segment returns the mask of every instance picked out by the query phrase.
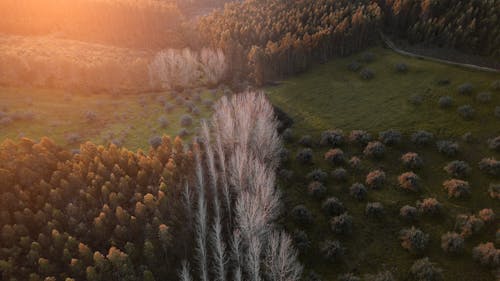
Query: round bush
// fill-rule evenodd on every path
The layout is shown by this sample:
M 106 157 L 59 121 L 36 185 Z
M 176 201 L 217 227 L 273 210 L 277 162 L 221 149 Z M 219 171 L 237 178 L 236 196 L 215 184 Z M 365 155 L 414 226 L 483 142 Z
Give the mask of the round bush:
M 436 199 L 434 198 L 426 198 L 421 201 L 417 201 L 416 204 L 417 207 L 419 212 L 420 213 L 425 215 L 436 216 L 441 214 L 443 208 L 441 203 Z
M 399 73 L 406 73 L 408 70 L 408 66 L 404 63 L 397 63 L 395 66 L 395 70 Z
M 405 153 L 407 154 L 402 155 L 401 160 L 404 166 L 405 167 L 409 169 L 420 169 L 423 165 L 423 161 L 421 157 L 416 153 L 412 152 Z
M 396 145 L 400 143 L 402 139 L 402 133 L 396 130 L 386 130 L 388 131 L 384 131 L 380 132 L 379 136 L 379 140 L 384 144 L 389 146 L 394 145 Z
M 481 171 L 483 171 L 489 174 L 490 175 L 497 177 L 500 177 L 500 161 L 499 161 L 494 158 L 483 158 L 479 163 L 479 167 Z
M 461 180 L 457 179 L 452 179 L 445 181 L 443 184 L 444 189 L 447 191 L 449 199 L 450 198 L 459 198 L 467 196 L 470 194 L 470 186 L 468 182 L 466 181 Z
M 457 178 L 464 178 L 469 174 L 471 169 L 467 162 L 463 161 L 455 160 L 456 161 L 449 162 L 444 168 L 445 171 L 450 175 Z
M 489 149 L 499 152 L 500 152 L 500 136 L 498 136 L 494 138 L 488 140 L 488 145 Z
M 496 91 L 500 91 L 500 80 L 497 80 L 493 82 L 492 83 L 490 87 L 492 90 Z
M 345 162 L 344 153 L 341 149 L 337 148 L 333 149 L 331 149 L 325 153 L 324 158 L 326 161 L 334 165 L 342 164 Z
M 160 116 L 162 117 L 159 117 L 158 121 L 160 125 L 161 128 L 167 128 L 169 126 L 169 122 L 167 118 L 164 116 Z
M 400 235 L 399 237 L 401 241 L 401 246 L 405 249 L 413 253 L 420 253 L 426 248 L 429 241 L 429 235 L 425 233 L 419 229 L 412 226 L 411 228 L 407 228 L 400 231 Z
M 352 197 L 360 201 L 365 199 L 367 195 L 367 190 L 365 186 L 363 184 L 359 183 L 355 183 L 349 188 L 349 192 Z
M 483 103 L 487 103 L 491 101 L 492 97 L 490 92 L 482 92 L 477 94 L 476 99 L 477 101 Z
M 383 216 L 384 212 L 384 208 L 382 204 L 379 202 L 369 202 L 371 203 L 367 203 L 365 210 L 365 215 L 369 216 L 370 217 L 375 217 L 379 218 Z
M 195 106 L 194 106 L 191 111 L 193 115 L 198 116 L 199 116 L 201 112 L 199 108 Z
M 450 96 L 443 96 L 441 97 L 440 97 L 438 102 L 439 106 L 439 107 L 444 109 L 446 108 L 450 108 L 453 104 L 453 98 Z
M 423 102 L 423 96 L 419 94 L 415 94 L 413 95 L 409 98 L 409 102 L 412 104 L 417 106 L 422 104 Z
M 307 187 L 309 195 L 317 199 L 321 199 L 325 197 L 326 195 L 326 188 L 322 183 L 317 181 L 312 181 L 314 182 L 309 183 L 308 187 Z
M 336 216 L 341 214 L 345 212 L 345 208 L 343 204 L 338 198 L 334 197 L 330 197 L 324 201 L 322 205 L 322 209 L 325 213 L 326 215 L 331 216 Z
M 325 182 L 328 176 L 328 174 L 322 170 L 318 168 L 316 169 L 307 174 L 307 178 L 314 181 Z
M 84 116 L 87 122 L 92 122 L 96 120 L 97 120 L 97 114 L 93 111 L 90 110 L 85 112 Z
M 457 108 L 457 113 L 465 120 L 470 120 L 474 117 L 475 111 L 472 107 L 473 106 L 466 104 L 468 105 L 464 105 Z
M 460 231 L 460 235 L 465 238 L 467 238 L 471 236 L 480 232 L 484 225 L 484 221 L 474 215 L 460 214 L 456 217 L 455 229 Z
M 280 164 L 281 163 L 287 163 L 290 159 L 290 153 L 288 149 L 284 148 L 282 148 L 279 153 Z
M 369 63 L 374 61 L 375 59 L 375 54 L 371 52 L 366 52 L 362 54 L 362 61 Z
M 330 130 L 322 132 L 321 136 L 320 145 L 323 146 L 337 147 L 343 145 L 344 143 L 344 135 L 342 130 L 337 129 L 335 130 Z
M 457 89 L 459 94 L 464 95 L 468 95 L 472 94 L 472 93 L 474 89 L 472 84 L 470 83 L 465 83 L 460 85 L 459 85 Z
M 434 137 L 435 136 L 431 133 L 426 131 L 421 130 L 416 132 L 411 136 L 411 141 L 415 144 L 420 146 L 424 146 L 429 144 L 433 141 Z
M 306 232 L 301 230 L 295 230 L 293 234 L 293 238 L 294 244 L 300 252 L 305 252 L 310 248 L 311 244 L 311 243 L 308 236 Z
M 451 254 L 458 254 L 463 252 L 464 250 L 464 238 L 459 234 L 455 232 L 447 232 L 447 233 L 441 236 L 441 248 L 442 248 L 444 252 Z
M 291 143 L 293 140 L 293 132 L 291 128 L 288 128 L 284 130 L 281 135 L 283 140 L 287 143 Z
M 359 63 L 360 62 L 355 61 L 351 62 L 348 66 L 348 69 L 353 72 L 358 72 L 361 68 L 361 64 Z
M 405 172 L 398 177 L 398 181 L 399 185 L 403 190 L 407 190 L 415 192 L 419 192 L 419 185 L 420 179 L 415 173 L 411 172 Z
M 430 262 L 428 257 L 416 260 L 411 267 L 409 272 L 411 277 L 415 280 L 422 281 L 440 281 L 444 280 L 443 276 L 442 269 L 436 266 L 434 263 Z
M 372 138 L 371 134 L 363 130 L 354 130 L 350 132 L 349 136 L 349 140 L 351 143 L 358 144 L 364 146 L 366 146 L 372 139 Z
M 162 143 L 162 140 L 160 136 L 154 136 L 150 138 L 149 141 L 150 146 L 154 149 L 158 148 Z
M 186 137 L 187 136 L 190 134 L 189 130 L 188 130 L 185 128 L 181 128 L 179 132 L 178 131 L 178 136 L 182 137 Z
M 305 135 L 301 137 L 298 142 L 299 144 L 305 147 L 312 147 L 313 145 L 312 137 L 309 135 Z
M 490 197 L 494 199 L 500 199 L 500 184 L 496 183 L 491 183 L 488 190 Z
M 418 217 L 418 213 L 417 208 L 414 207 L 409 205 L 406 205 L 400 208 L 400 216 L 404 219 L 412 221 L 417 219 Z
M 313 159 L 313 154 L 312 149 L 308 148 L 304 148 L 297 153 L 296 157 L 297 161 L 301 164 L 311 164 Z
M 478 217 L 485 223 L 491 223 L 495 222 L 495 218 L 496 218 L 495 214 L 493 210 L 488 208 L 487 208 L 480 210 L 478 213 Z
M 459 153 L 459 144 L 456 142 L 451 141 L 447 140 L 441 140 L 436 143 L 438 151 L 443 154 L 449 157 L 452 157 Z
M 182 127 L 188 127 L 192 125 L 193 120 L 191 116 L 186 114 L 182 116 L 180 120 L 180 123 Z
M 382 188 L 386 180 L 386 176 L 385 172 L 379 169 L 372 171 L 367 174 L 365 182 L 368 187 L 374 189 L 378 189 Z
M 169 113 L 173 111 L 175 107 L 173 104 L 166 102 L 168 103 L 165 103 L 164 107 L 164 111 L 167 113 Z
M 462 135 L 462 140 L 467 143 L 472 143 L 474 140 L 473 136 L 471 132 L 467 132 Z
M 366 156 L 374 158 L 379 159 L 383 157 L 385 153 L 385 145 L 378 141 L 373 141 L 368 143 L 363 152 Z
M 333 262 L 337 262 L 343 258 L 345 251 L 345 249 L 338 240 L 326 240 L 325 242 L 321 243 L 320 250 L 321 253 L 326 260 Z
M 291 214 L 295 222 L 302 225 L 307 225 L 312 223 L 313 221 L 313 217 L 310 211 L 303 205 L 297 205 L 292 209 Z
M 361 159 L 359 157 L 353 156 L 349 161 L 349 166 L 354 169 L 356 170 L 360 169 L 361 165 Z
M 374 71 L 368 68 L 363 68 L 359 73 L 360 77 L 365 80 L 369 80 L 373 79 L 375 75 Z
M 331 176 L 335 181 L 342 182 L 347 180 L 347 171 L 343 168 L 336 168 L 331 172 Z
M 477 261 L 483 265 L 488 266 L 492 268 L 499 267 L 500 265 L 500 249 L 496 249 L 493 243 L 492 242 L 488 242 L 486 243 L 482 243 L 477 246 L 473 248 L 472 253 L 473 258 L 476 262 Z
M 347 234 L 351 233 L 352 229 L 352 218 L 347 212 L 340 215 L 333 217 L 330 221 L 330 226 L 333 232 L 337 234 Z

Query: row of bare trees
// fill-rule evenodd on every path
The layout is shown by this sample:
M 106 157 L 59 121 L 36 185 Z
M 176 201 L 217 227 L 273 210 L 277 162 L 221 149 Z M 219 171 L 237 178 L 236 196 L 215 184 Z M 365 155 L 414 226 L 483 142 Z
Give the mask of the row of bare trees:
M 195 157 L 196 180 L 185 189 L 184 195 L 186 209 L 194 230 L 195 250 L 191 261 L 196 265 L 192 269 L 187 261 L 183 263 L 179 278 L 184 281 L 193 280 L 236 280 L 286 280 L 290 281 L 299 280 L 302 270 L 290 237 L 283 231 L 278 230 L 274 222 L 280 213 L 280 192 L 275 187 L 275 171 L 279 163 L 278 156 L 281 146 L 281 140 L 276 130 L 278 124 L 275 118 L 273 109 L 263 94 L 248 92 L 228 98 L 224 97 L 217 103 L 215 112 L 210 123 L 202 123 L 202 137 L 194 149 Z

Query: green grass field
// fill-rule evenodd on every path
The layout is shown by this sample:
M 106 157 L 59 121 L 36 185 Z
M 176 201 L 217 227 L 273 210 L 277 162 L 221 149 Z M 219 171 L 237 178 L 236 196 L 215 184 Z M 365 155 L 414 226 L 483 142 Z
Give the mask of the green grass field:
M 335 60 L 327 64 L 321 65 L 304 74 L 286 81 L 280 85 L 266 89 L 270 99 L 294 119 L 293 140 L 285 145 L 290 153 L 290 159 L 283 167 L 294 172 L 291 179 L 280 179 L 280 185 L 284 193 L 285 209 L 290 212 L 297 204 L 304 204 L 314 215 L 314 223 L 306 227 L 293 221 L 289 212 L 283 222 L 289 231 L 304 230 L 308 235 L 312 246 L 300 256 L 307 269 L 312 269 L 321 275 L 323 280 L 335 280 L 340 273 L 354 272 L 358 276 L 386 270 L 392 271 L 398 280 L 408 280 L 408 271 L 415 260 L 425 256 L 442 268 L 445 280 L 495 280 L 492 270 L 473 261 L 471 251 L 474 246 L 489 241 L 495 242 L 495 234 L 499 224 L 487 225 L 479 233 L 465 240 L 465 252 L 458 256 L 450 256 L 441 249 L 441 235 L 454 229 L 456 214 L 475 214 L 483 208 L 492 208 L 498 216 L 500 212 L 500 203 L 488 195 L 488 185 L 500 181 L 479 171 L 478 162 L 485 157 L 500 157 L 500 153 L 488 149 L 485 139 L 500 135 L 500 119 L 494 117 L 494 107 L 500 105 L 500 93 L 492 91 L 493 98 L 488 104 L 481 104 L 475 100 L 476 93 L 488 90 L 493 80 L 500 79 L 498 75 L 466 70 L 421 60 L 410 59 L 380 48 L 370 49 L 376 56 L 375 61 L 366 65 L 375 71 L 375 78 L 369 81 L 362 80 L 357 73 L 348 70 L 347 65 L 361 55 Z M 323 155 L 330 148 L 318 146 L 321 131 L 335 128 L 343 129 L 346 135 L 353 129 L 368 130 L 376 139 L 379 131 L 394 128 L 403 132 L 403 143 L 394 147 L 386 147 L 386 156 L 380 160 L 373 160 L 363 156 L 363 148 L 352 144 L 340 146 L 347 158 L 358 156 L 362 161 L 361 170 L 357 171 L 347 165 L 334 166 L 326 162 Z M 305 175 L 319 167 L 329 175 L 326 181 L 327 197 L 334 196 L 340 199 L 353 219 L 353 232 L 349 235 L 334 234 L 329 225 L 329 218 L 321 209 L 322 200 L 315 199 L 307 195 L 307 186 L 310 181 Z M 450 199 L 441 184 L 451 177 L 442 169 L 451 160 L 465 160 L 473 169 L 467 178 L 472 188 L 470 198 Z M 400 156 L 407 152 L 416 152 L 424 159 L 424 168 L 414 171 L 421 179 L 421 191 L 417 193 L 405 192 L 398 187 L 397 177 L 408 170 L 401 165 Z M 399 216 L 399 209 L 406 204 L 415 206 L 417 200 L 435 196 L 445 209 L 442 215 L 434 218 L 422 216 L 414 223 L 404 221 Z M 425 147 L 418 147 L 410 142 L 409 134 L 420 129 L 428 130 L 436 134 L 436 139 L 454 139 L 460 143 L 459 155 L 450 158 L 438 153 L 435 143 Z M 430 235 L 430 243 L 421 255 L 411 254 L 402 248 L 398 236 L 399 230 L 415 225 Z M 349 187 L 356 182 L 364 183 L 368 172 L 378 168 L 384 169 L 387 177 L 386 185 L 380 190 L 368 190 L 368 198 L 360 202 L 349 196 Z M 342 262 L 332 263 L 324 260 L 319 250 L 320 243 L 327 239 L 339 240 L 347 250 Z M 296 153 L 304 147 L 296 142 L 307 133 L 315 140 L 313 165 L 301 165 L 295 159 Z M 384 205 L 385 215 L 379 220 L 364 215 L 366 203 L 377 201 Z M 470 104 L 477 110 L 473 120 L 467 122 L 457 115 L 456 107 L 465 104 Z M 330 171 L 341 166 L 349 172 L 347 182 L 335 182 L 330 175 Z M 470 81 L 476 88 L 471 96 L 457 95 L 457 86 Z M 454 97 L 454 105 L 448 110 L 440 109 L 437 102 L 440 96 L 448 95 Z M 404 74 L 395 73 L 394 65 L 401 62 L 408 64 L 408 72 Z M 413 94 L 423 95 L 423 103 L 416 106 L 408 101 Z M 464 132 L 471 132 L 475 139 L 471 144 L 460 139 Z M 448 78 L 450 85 L 439 86 L 437 81 Z
M 1 87 L 0 92 L 0 112 L 14 121 L 1 124 L 0 130 L 0 140 L 26 137 L 37 140 L 44 136 L 51 138 L 61 145 L 75 148 L 79 148 L 79 142 L 70 143 L 67 139 L 72 135 L 78 134 L 80 142 L 89 141 L 99 144 L 107 144 L 113 141 L 118 141 L 125 147 L 132 150 L 140 149 L 149 150 L 149 139 L 153 136 L 160 136 L 164 134 L 174 136 L 183 128 L 180 123 L 181 116 L 188 113 L 193 117 L 192 125 L 185 128 L 191 133 L 187 138 L 191 138 L 199 123 L 199 119 L 209 117 L 211 113 L 211 107 L 202 103 L 207 100 L 213 101 L 221 95 L 221 91 L 214 93 L 210 90 L 199 89 L 192 92 L 200 94 L 201 100 L 193 100 L 191 95 L 187 96 L 182 95 L 182 102 L 176 103 L 174 96 L 167 92 L 159 93 L 148 93 L 137 95 L 113 95 L 107 94 L 91 95 L 83 93 L 69 93 L 62 90 L 9 88 Z M 184 103 L 191 100 L 200 111 L 199 115 L 189 113 Z M 89 110 L 95 113 L 95 121 L 87 121 L 86 114 Z M 162 116 L 167 119 L 170 124 L 163 128 L 158 119 Z M 166 113 L 163 102 L 173 105 L 172 111 Z M 13 116 L 22 116 L 17 118 Z

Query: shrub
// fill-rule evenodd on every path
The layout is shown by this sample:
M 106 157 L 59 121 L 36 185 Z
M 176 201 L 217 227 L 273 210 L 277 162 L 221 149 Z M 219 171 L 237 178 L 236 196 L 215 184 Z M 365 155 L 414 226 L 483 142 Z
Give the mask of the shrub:
M 92 122 L 96 120 L 97 118 L 97 114 L 93 111 L 89 111 L 91 110 L 84 112 L 84 118 L 85 118 L 87 122 Z
M 467 132 L 462 135 L 462 140 L 467 143 L 472 143 L 474 139 L 473 136 L 471 132 Z
M 158 121 L 160 125 L 161 128 L 165 128 L 169 126 L 169 122 L 167 118 L 164 116 L 160 116 L 162 117 L 159 117 Z
M 340 146 L 344 144 L 344 135 L 342 130 L 337 129 L 335 130 L 330 130 L 322 132 L 321 136 L 320 145 L 322 146 L 326 146 L 335 147 Z
M 495 220 L 495 214 L 492 209 L 487 208 L 480 210 L 478 213 L 479 218 L 485 223 L 493 223 Z
M 422 104 L 423 102 L 423 96 L 419 94 L 415 94 L 411 96 L 410 95 L 409 102 L 412 104 L 417 106 Z
M 313 154 L 312 149 L 308 148 L 304 148 L 297 153 L 296 157 L 297 161 L 301 164 L 311 164 L 313 159 Z
M 492 97 L 490 92 L 480 92 L 482 93 L 478 93 L 476 97 L 476 100 L 482 103 L 487 103 L 491 101 Z
M 366 275 L 365 280 L 368 281 L 396 281 L 395 277 L 393 275 L 390 271 L 383 271 L 373 275 L 372 274 Z
M 411 136 L 411 141 L 415 144 L 420 146 L 424 146 L 429 144 L 433 141 L 434 137 L 435 136 L 431 133 L 426 131 L 421 130 L 416 132 Z
M 305 147 L 312 147 L 313 143 L 312 138 L 310 135 L 305 135 L 301 137 L 298 142 L 299 144 Z
M 203 104 L 206 108 L 212 108 L 214 104 L 214 102 L 213 101 L 209 99 L 206 99 L 202 102 Z
M 416 203 L 416 207 L 417 207 L 419 212 L 426 215 L 435 216 L 441 214 L 442 210 L 442 205 L 437 199 L 433 198 L 426 198 L 421 201 L 417 201 Z
M 442 269 L 436 266 L 434 263 L 430 262 L 428 257 L 425 257 L 414 262 L 410 269 L 410 275 L 414 280 L 421 281 L 439 281 L 443 280 Z
M 368 143 L 363 152 L 366 156 L 374 158 L 381 158 L 384 156 L 385 152 L 385 145 L 378 141 L 373 141 Z
M 334 180 L 337 181 L 341 182 L 342 181 L 346 181 L 347 179 L 347 171 L 343 168 L 337 168 L 331 172 L 331 175 Z
M 330 221 L 330 226 L 333 232 L 337 234 L 347 234 L 351 233 L 352 229 L 352 216 L 348 215 L 348 213 L 347 212 L 340 215 L 333 217 Z
M 191 116 L 187 114 L 186 114 L 182 116 L 181 115 L 180 124 L 181 126 L 186 127 L 191 126 L 193 121 Z
M 363 68 L 359 73 L 360 77 L 365 80 L 369 80 L 373 79 L 375 75 L 374 71 L 368 68 Z
M 169 113 L 173 111 L 175 107 L 173 104 L 166 102 L 168 103 L 165 103 L 164 107 L 164 111 L 167 113 Z
M 160 136 L 154 136 L 150 138 L 149 141 L 150 146 L 154 149 L 158 148 L 162 143 L 162 140 Z
M 500 106 L 496 106 L 494 110 L 494 115 L 495 117 L 500 119 Z
M 365 131 L 361 130 L 354 130 L 350 132 L 349 137 L 349 141 L 355 144 L 360 144 L 358 145 L 366 146 L 372 139 L 372 138 L 371 134 Z
M 343 204 L 338 198 L 334 197 L 330 197 L 324 201 L 322 205 L 322 209 L 325 213 L 327 215 L 332 216 L 336 216 L 341 214 L 345 212 L 345 208 Z
M 493 82 L 492 83 L 490 88 L 495 91 L 500 91 L 500 80 L 497 80 Z
M 411 172 L 405 172 L 398 177 L 398 181 L 400 186 L 402 189 L 411 191 L 415 192 L 419 191 L 419 185 L 420 179 L 415 173 Z
M 308 236 L 306 232 L 301 230 L 295 230 L 293 234 L 293 238 L 294 244 L 299 250 L 299 251 L 304 252 L 306 251 L 310 248 L 311 244 L 311 243 Z
M 291 180 L 293 176 L 293 171 L 286 169 L 280 169 L 278 173 L 278 176 L 284 180 L 287 181 Z
M 444 189 L 447 191 L 449 199 L 450 198 L 459 198 L 464 197 L 470 194 L 470 186 L 468 182 L 466 181 L 461 180 L 457 179 L 452 179 L 445 181 L 443 184 Z
M 284 148 L 282 148 L 279 153 L 280 164 L 281 163 L 285 163 L 289 161 L 290 159 L 290 153 L 288 149 Z
M 475 111 L 472 107 L 473 106 L 466 104 L 468 105 L 464 105 L 457 108 L 457 112 L 462 118 L 466 120 L 470 120 L 474 117 Z
M 399 73 L 406 73 L 408 70 L 408 66 L 404 63 L 397 63 L 395 66 L 395 70 Z
M 360 201 L 365 199 L 367 195 L 367 190 L 365 186 L 363 184 L 359 183 L 355 183 L 349 188 L 349 192 L 351 196 Z
M 332 262 L 336 262 L 340 260 L 344 256 L 345 250 L 345 249 L 338 240 L 327 240 L 322 243 L 321 242 L 320 251 L 325 259 Z
M 379 169 L 372 171 L 367 174 L 365 182 L 368 187 L 374 189 L 380 189 L 384 185 L 386 178 L 385 172 Z
M 327 161 L 332 164 L 340 164 L 344 163 L 345 160 L 343 151 L 341 149 L 337 148 L 333 149 L 331 149 L 325 153 L 324 158 Z
M 465 162 L 464 161 L 454 160 L 456 161 L 449 162 L 444 168 L 445 171 L 450 175 L 454 177 L 460 178 L 464 178 L 469 174 L 471 169 L 469 165 Z
M 66 142 L 71 145 L 77 144 L 81 142 L 82 140 L 82 138 L 80 134 L 78 133 L 68 133 L 70 134 L 66 135 Z
M 407 154 L 402 155 L 401 160 L 404 166 L 409 169 L 418 169 L 422 167 L 423 165 L 423 161 L 421 157 L 416 153 L 412 152 L 405 153 Z
M 441 236 L 441 248 L 442 248 L 444 252 L 452 254 L 458 254 L 463 252 L 464 250 L 464 238 L 459 234 L 455 232 L 447 232 L 447 233 Z
M 302 225 L 307 225 L 312 223 L 313 221 L 313 217 L 310 211 L 303 205 L 297 205 L 292 209 L 291 214 L 295 222 Z
M 187 111 L 188 112 L 192 112 L 193 107 L 195 107 L 195 105 L 193 101 L 187 100 L 185 101 L 184 102 L 184 107 L 186 107 Z
M 488 190 L 490 197 L 494 199 L 500 199 L 500 184 L 496 183 L 491 183 Z
M 401 217 L 407 220 L 416 220 L 418 217 L 418 213 L 417 208 L 414 207 L 409 205 L 406 205 L 400 208 L 400 213 L 399 213 Z
M 361 278 L 358 277 L 352 273 L 345 273 L 347 274 L 342 274 L 337 277 L 337 281 L 361 281 Z
M 285 129 L 282 133 L 282 135 L 281 135 L 283 140 L 288 143 L 292 142 L 293 138 L 293 132 L 291 128 L 289 128 Z
M 0 117 L 0 126 L 4 127 L 10 125 L 13 121 L 13 120 L 10 116 L 6 116 L 4 117 Z
M 488 140 L 488 145 L 489 149 L 499 152 L 500 152 L 500 136 L 498 136 L 494 138 Z
M 457 142 L 455 142 L 447 140 L 441 140 L 436 143 L 438 151 L 443 154 L 449 157 L 452 157 L 456 155 L 459 151 L 459 146 Z
M 307 174 L 307 178 L 314 181 L 324 182 L 327 179 L 328 175 L 327 173 L 322 170 L 318 168 L 319 169 L 314 169 L 314 170 Z
M 453 98 L 450 96 L 441 96 L 438 101 L 439 107 L 444 109 L 446 108 L 450 108 L 453 104 Z
M 178 133 L 178 136 L 182 138 L 183 137 L 185 137 L 189 135 L 190 134 L 189 130 L 188 130 L 185 128 L 181 128 Z
M 379 218 L 383 216 L 384 210 L 383 205 L 379 202 L 369 202 L 371 203 L 367 203 L 365 210 L 365 215 L 372 217 L 376 217 Z
M 361 159 L 359 157 L 353 156 L 349 161 L 349 166 L 354 169 L 356 170 L 360 168 L 361 166 Z
M 484 224 L 484 222 L 480 219 L 474 215 L 459 214 L 456 218 L 455 228 L 456 230 L 460 230 L 460 234 L 465 238 L 472 236 L 472 235 L 477 233 L 483 228 Z
M 423 251 L 426 247 L 429 241 L 429 235 L 425 233 L 419 229 L 412 226 L 411 228 L 407 228 L 400 231 L 401 246 L 405 249 L 413 253 L 419 253 Z
M 483 158 L 479 163 L 479 169 L 493 176 L 500 177 L 500 161 L 498 161 L 494 158 Z
M 314 182 L 309 183 L 308 188 L 308 194 L 313 197 L 317 199 L 323 199 L 326 194 L 326 188 L 322 183 L 317 181 L 312 181 Z
M 472 84 L 470 83 L 465 83 L 460 85 L 459 84 L 457 91 L 458 89 L 458 93 L 462 95 L 470 95 L 473 91 L 474 89 Z
M 482 243 L 477 246 L 473 248 L 472 253 L 473 259 L 479 262 L 483 265 L 488 266 L 493 268 L 496 267 L 500 266 L 500 249 L 496 249 L 493 243 L 492 242 L 488 242 L 486 243 Z
M 366 52 L 362 54 L 362 61 L 369 63 L 374 61 L 375 59 L 375 54 L 371 52 Z
M 402 133 L 396 130 L 386 130 L 388 131 L 383 131 L 379 133 L 379 140 L 386 145 L 390 146 L 392 145 L 396 145 L 400 143 L 402 139 Z
M 360 62 L 354 61 L 352 62 L 348 65 L 348 69 L 353 72 L 356 72 L 360 70 L 361 66 Z
M 201 113 L 199 108 L 195 106 L 194 106 L 191 111 L 193 115 L 197 116 L 201 115 L 199 114 Z

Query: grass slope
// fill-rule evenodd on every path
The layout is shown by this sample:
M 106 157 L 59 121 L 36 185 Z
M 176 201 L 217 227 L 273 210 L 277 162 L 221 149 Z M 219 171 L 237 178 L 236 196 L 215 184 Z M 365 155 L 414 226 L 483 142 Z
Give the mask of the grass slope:
M 494 105 L 500 105 L 500 93 L 493 93 L 493 100 L 487 104 L 480 104 L 475 101 L 475 96 L 459 96 L 456 89 L 459 84 L 470 82 L 474 84 L 477 92 L 487 90 L 495 75 L 471 71 L 425 61 L 409 59 L 380 48 L 371 49 L 378 58 L 368 66 L 377 73 L 372 81 L 361 80 L 357 74 L 347 70 L 347 65 L 359 56 L 336 60 L 327 64 L 318 66 L 309 72 L 285 82 L 279 86 L 267 89 L 270 99 L 294 118 L 293 140 L 286 144 L 291 159 L 285 163 L 283 168 L 294 172 L 290 179 L 280 178 L 280 184 L 284 193 L 286 211 L 299 204 L 305 204 L 314 216 L 314 224 L 307 226 L 297 224 L 288 213 L 283 222 L 289 231 L 300 229 L 307 233 L 312 244 L 309 249 L 300 255 L 307 268 L 321 274 L 323 280 L 335 280 L 340 273 L 353 272 L 359 276 L 384 270 L 391 270 L 398 280 L 408 280 L 408 270 L 416 259 L 426 256 L 444 270 L 445 280 L 495 280 L 490 270 L 472 260 L 471 249 L 480 243 L 494 241 L 499 219 L 492 225 L 485 226 L 479 234 L 465 240 L 466 252 L 456 257 L 445 254 L 440 246 L 441 235 L 454 230 L 456 214 L 475 214 L 483 208 L 492 208 L 498 216 L 500 212 L 500 204 L 488 195 L 488 184 L 500 181 L 479 171 L 478 162 L 484 157 L 500 158 L 500 154 L 487 148 L 486 139 L 500 134 L 500 121 L 493 116 Z M 404 132 L 403 143 L 394 147 L 387 147 L 386 156 L 380 160 L 372 160 L 363 155 L 363 148 L 352 144 L 341 145 L 347 159 L 355 155 L 362 159 L 361 171 L 352 169 L 348 165 L 332 166 L 322 158 L 329 147 L 319 147 L 320 132 L 332 128 L 342 128 L 346 134 L 352 129 L 369 130 L 376 139 L 380 130 L 395 128 Z M 314 169 L 319 168 L 328 173 L 341 166 L 349 172 L 347 182 L 336 182 L 329 176 L 325 184 L 328 196 L 335 196 L 341 200 L 354 221 L 352 235 L 335 235 L 330 229 L 329 218 L 321 209 L 322 202 L 307 195 L 307 186 L 310 180 L 305 176 Z M 472 187 L 472 196 L 464 199 L 449 199 L 441 184 L 450 177 L 442 168 L 449 162 L 456 159 L 467 161 L 473 170 L 467 179 Z M 401 155 L 412 151 L 417 153 L 424 159 L 424 168 L 414 171 L 421 179 L 421 191 L 417 193 L 404 192 L 398 187 L 397 176 L 409 170 L 404 168 L 400 160 Z M 409 133 L 422 129 L 434 132 L 438 139 L 449 138 L 459 140 L 460 152 L 456 157 L 446 157 L 438 152 L 435 144 L 425 147 L 417 147 L 409 141 Z M 406 204 L 415 206 L 417 200 L 435 196 L 444 206 L 443 215 L 435 218 L 423 216 L 414 223 L 406 222 L 399 217 L 399 209 Z M 414 225 L 430 235 L 429 245 L 421 255 L 414 255 L 401 248 L 398 236 L 399 230 Z M 384 169 L 388 180 L 381 190 L 369 190 L 367 199 L 360 202 L 349 196 L 349 187 L 356 182 L 364 183 L 368 172 L 378 168 Z M 347 249 L 345 257 L 338 264 L 324 261 L 319 250 L 320 243 L 328 239 L 333 240 L 338 239 Z M 296 153 L 304 148 L 297 142 L 305 133 L 313 136 L 314 160 L 312 165 L 301 165 L 295 159 Z M 381 202 L 385 208 L 385 216 L 379 220 L 366 217 L 364 213 L 366 202 Z M 464 122 L 457 114 L 456 107 L 469 102 L 476 110 L 476 119 Z M 436 100 L 443 95 L 453 96 L 455 103 L 453 109 L 440 110 Z M 393 65 L 402 61 L 409 66 L 408 74 L 396 74 Z M 421 94 L 425 99 L 420 106 L 411 105 L 407 99 L 414 94 Z M 472 143 L 463 142 L 459 136 L 468 131 L 472 131 L 475 139 Z M 452 84 L 444 86 L 436 85 L 439 79 L 449 79 Z
M 190 114 L 193 118 L 193 125 L 187 128 L 192 134 L 195 130 L 199 119 L 209 117 L 211 113 L 211 108 L 204 105 L 203 101 L 216 99 L 222 93 L 205 90 L 198 90 L 202 101 L 194 101 L 188 96 L 182 96 L 185 101 L 191 100 L 201 112 L 199 116 L 188 113 L 186 105 L 176 104 L 175 96 L 166 92 L 160 93 L 149 93 L 138 95 L 117 95 L 105 94 L 91 95 L 83 93 L 68 93 L 63 91 L 50 89 L 9 88 L 0 87 L 0 111 L 9 116 L 13 116 L 19 113 L 32 113 L 32 118 L 15 121 L 9 124 L 2 124 L 0 128 L 0 140 L 26 137 L 37 140 L 44 136 L 50 137 L 59 144 L 77 148 L 79 143 L 71 144 L 67 142 L 67 137 L 71 134 L 78 134 L 83 142 L 89 140 L 99 144 L 106 144 L 113 140 L 118 139 L 122 141 L 122 145 L 131 150 L 142 149 L 149 150 L 148 139 L 156 135 L 177 135 L 182 128 L 180 121 L 181 115 Z M 93 111 L 96 115 L 96 121 L 89 122 L 85 117 L 86 111 Z M 170 122 L 166 128 L 162 128 L 158 120 L 160 116 L 164 116 Z M 167 113 L 164 109 L 162 100 L 174 105 L 173 110 Z

